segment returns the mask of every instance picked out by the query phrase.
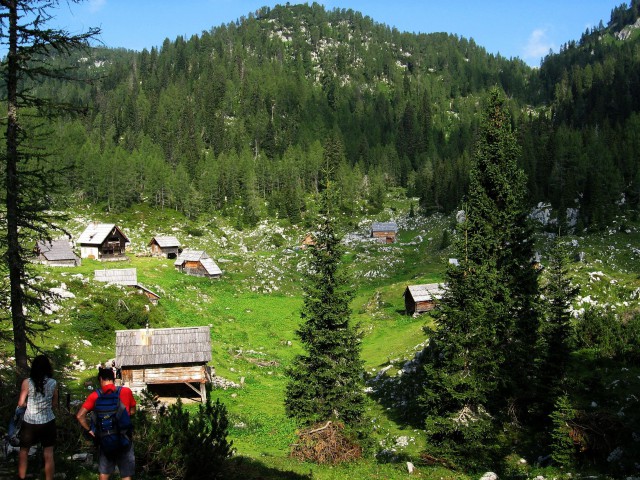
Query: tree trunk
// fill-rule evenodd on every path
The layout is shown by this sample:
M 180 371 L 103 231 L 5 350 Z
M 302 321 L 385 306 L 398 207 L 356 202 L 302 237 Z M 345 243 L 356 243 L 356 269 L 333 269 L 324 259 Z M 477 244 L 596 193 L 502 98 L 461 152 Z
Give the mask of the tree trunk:
M 16 363 L 18 378 L 24 377 L 28 373 L 26 322 L 24 311 L 24 297 L 22 287 L 22 272 L 24 267 L 20 249 L 18 233 L 19 194 L 18 163 L 19 159 L 18 144 L 19 126 L 17 96 L 18 70 L 18 37 L 17 26 L 18 16 L 16 0 L 9 0 L 5 4 L 9 11 L 9 44 L 7 68 L 7 97 L 8 103 L 6 145 L 6 197 L 7 219 L 7 250 L 6 254 L 9 272 L 11 309 Z

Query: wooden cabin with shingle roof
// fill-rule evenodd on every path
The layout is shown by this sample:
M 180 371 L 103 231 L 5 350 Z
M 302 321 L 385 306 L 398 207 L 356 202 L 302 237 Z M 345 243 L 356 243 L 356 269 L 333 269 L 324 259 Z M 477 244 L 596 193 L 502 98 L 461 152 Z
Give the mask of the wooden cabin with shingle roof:
M 407 315 L 424 313 L 435 308 L 437 301 L 441 299 L 444 292 L 444 288 L 442 284 L 434 283 L 433 284 L 413 285 L 407 286 L 404 293 L 405 305 Z
M 222 272 L 218 265 L 203 251 L 199 250 L 193 250 L 185 249 L 178 257 L 174 263 L 176 269 L 187 274 L 195 276 L 202 276 L 212 278 L 221 278 Z
M 129 268 L 127 269 L 113 269 L 95 270 L 94 272 L 95 280 L 98 281 L 113 284 L 129 286 L 133 286 L 137 285 L 137 268 Z
M 113 269 L 95 270 L 94 273 L 96 281 L 119 285 L 130 286 L 136 288 L 138 292 L 145 295 L 153 305 L 157 305 L 160 298 L 160 296 L 146 287 L 137 282 L 137 268 L 131 268 L 129 269 Z
M 126 244 L 130 243 L 128 238 L 116 224 L 105 224 L 92 222 L 79 237 L 77 242 L 80 246 L 81 258 L 97 259 L 102 261 L 117 260 L 128 260 L 125 254 Z
M 68 239 L 63 237 L 55 240 L 41 240 L 37 241 L 34 250 L 35 257 L 34 261 L 40 263 L 51 266 L 73 267 L 81 265 L 81 258 L 74 252 Z
M 206 383 L 211 381 L 211 368 L 207 365 L 212 359 L 210 327 L 181 327 L 179 328 L 154 328 L 116 331 L 116 363 L 121 368 L 123 383 L 135 392 L 139 392 L 154 385 L 185 384 L 201 397 L 202 401 L 206 402 Z
M 371 229 L 371 237 L 376 238 L 379 242 L 384 243 L 395 243 L 398 229 L 396 222 L 373 222 Z
M 153 237 L 149 243 L 152 256 L 163 256 L 169 259 L 176 259 L 180 252 L 181 252 L 180 243 L 175 236 L 158 236 Z

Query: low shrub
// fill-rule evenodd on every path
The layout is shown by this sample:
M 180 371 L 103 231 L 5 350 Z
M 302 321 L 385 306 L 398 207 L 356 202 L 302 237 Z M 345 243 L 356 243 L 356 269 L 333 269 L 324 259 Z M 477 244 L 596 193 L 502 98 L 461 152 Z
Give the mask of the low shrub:
M 598 358 L 604 358 L 636 361 L 640 360 L 640 312 L 629 312 L 620 319 L 618 315 L 613 312 L 594 309 L 588 309 L 576 327 L 576 336 L 578 347 L 593 350 Z
M 218 399 L 214 404 L 209 397 L 205 404 L 200 404 L 196 413 L 191 413 L 184 408 L 180 399 L 174 404 L 167 407 L 161 406 L 156 398 L 145 392 L 140 403 L 142 408 L 134 417 L 135 423 L 135 437 L 136 459 L 142 470 L 148 474 L 176 480 L 181 479 L 216 478 L 221 476 L 225 460 L 233 454 L 232 442 L 227 441 L 228 428 L 227 409 Z

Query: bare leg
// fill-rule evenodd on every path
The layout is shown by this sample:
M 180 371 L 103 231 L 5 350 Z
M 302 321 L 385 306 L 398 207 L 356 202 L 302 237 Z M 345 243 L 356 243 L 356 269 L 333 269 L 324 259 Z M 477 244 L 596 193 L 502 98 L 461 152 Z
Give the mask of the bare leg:
M 19 454 L 18 471 L 18 477 L 23 480 L 26 476 L 28 463 L 28 456 L 29 448 L 20 448 Z
M 45 476 L 46 480 L 53 480 L 55 471 L 54 452 L 54 446 L 46 447 L 45 446 L 43 454 L 44 458 L 44 462 Z

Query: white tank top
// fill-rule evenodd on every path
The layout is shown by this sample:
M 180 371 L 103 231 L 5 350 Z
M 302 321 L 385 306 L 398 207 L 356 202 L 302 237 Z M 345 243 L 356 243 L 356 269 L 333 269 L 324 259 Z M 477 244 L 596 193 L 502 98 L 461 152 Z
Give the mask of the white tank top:
M 45 378 L 44 391 L 44 395 L 36 390 L 34 382 L 29 377 L 29 390 L 27 400 L 27 406 L 24 417 L 24 421 L 31 424 L 43 424 L 49 422 L 55 418 L 52 407 L 53 395 L 57 386 L 56 380 L 49 378 Z

